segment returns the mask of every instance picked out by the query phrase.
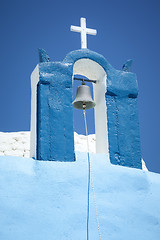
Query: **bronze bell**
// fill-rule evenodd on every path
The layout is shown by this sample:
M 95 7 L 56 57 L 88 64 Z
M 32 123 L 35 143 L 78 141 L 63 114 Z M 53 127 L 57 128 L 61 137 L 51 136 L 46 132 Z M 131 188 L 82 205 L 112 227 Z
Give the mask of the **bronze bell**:
M 95 105 L 96 105 L 91 96 L 90 87 L 86 85 L 85 84 L 83 79 L 82 85 L 77 88 L 76 98 L 75 99 L 72 104 L 73 104 L 73 107 L 77 109 L 90 109 L 95 107 Z

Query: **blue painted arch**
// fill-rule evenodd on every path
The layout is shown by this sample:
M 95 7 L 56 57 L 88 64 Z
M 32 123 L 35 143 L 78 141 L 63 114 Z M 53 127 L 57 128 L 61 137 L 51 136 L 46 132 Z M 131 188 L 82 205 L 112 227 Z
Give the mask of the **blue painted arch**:
M 38 101 L 37 107 L 38 109 L 37 123 L 38 121 L 37 138 L 37 154 L 39 159 L 57 160 L 64 161 L 74 161 L 74 147 L 73 124 L 72 93 L 72 79 L 74 62 L 84 58 L 92 60 L 98 63 L 103 68 L 107 75 L 107 91 L 105 95 L 107 110 L 108 129 L 109 149 L 111 163 L 132 167 L 141 168 L 141 161 L 140 138 L 139 132 L 138 109 L 137 104 L 138 88 L 136 76 L 134 73 L 116 70 L 108 62 L 103 56 L 88 49 L 81 49 L 69 53 L 62 62 L 47 62 L 39 63 L 39 80 Z M 48 120 L 42 120 L 46 113 L 48 117 Z M 61 145 L 63 147 L 63 151 L 59 150 Z M 45 136 L 49 135 L 47 142 Z

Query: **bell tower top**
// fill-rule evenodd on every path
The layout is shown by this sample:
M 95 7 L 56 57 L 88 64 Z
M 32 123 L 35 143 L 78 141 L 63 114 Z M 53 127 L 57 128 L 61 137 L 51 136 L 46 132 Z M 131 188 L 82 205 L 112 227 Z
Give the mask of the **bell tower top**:
M 82 49 L 86 49 L 87 47 L 87 34 L 94 35 L 98 34 L 97 33 L 97 30 L 88 28 L 86 28 L 86 18 L 81 18 L 80 21 L 80 25 L 81 25 L 80 27 L 71 25 L 70 30 L 76 32 L 80 32 L 81 34 L 81 47 Z

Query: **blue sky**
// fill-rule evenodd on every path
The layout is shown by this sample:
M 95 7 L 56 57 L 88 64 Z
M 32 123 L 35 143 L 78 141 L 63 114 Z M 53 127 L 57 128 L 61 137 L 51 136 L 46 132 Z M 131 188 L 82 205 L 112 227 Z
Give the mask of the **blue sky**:
M 0 119 L 0 131 L 21 131 L 30 129 L 30 99 L 31 95 L 30 84 L 30 75 L 33 70 L 39 61 L 37 49 L 44 48 L 48 53 L 52 61 L 62 61 L 68 52 L 80 48 L 80 33 L 70 32 L 70 25 L 74 25 L 79 26 L 81 16 L 87 18 L 87 27 L 97 29 L 98 33 L 97 36 L 88 36 L 88 48 L 101 54 L 108 60 L 111 65 L 117 69 L 121 69 L 126 60 L 130 59 L 134 60 L 132 69 L 137 75 L 139 90 L 139 114 L 142 156 L 146 162 L 148 169 L 152 171 L 160 173 L 159 142 L 160 129 L 159 125 L 160 121 L 160 113 L 159 109 L 160 97 L 159 91 L 160 87 L 160 25 L 160 1 L 156 0 L 133 0 L 118 0 L 106 1 L 108 0 L 90 1 L 52 1 L 48 0 L 42 1 L 33 0 L 23 1 L 0 0 L 0 31 L 1 35 L 0 40 L 0 68 L 1 72 L 0 85 L 0 109 L 1 114 Z M 76 124 L 77 131 L 81 131 L 82 122 L 80 121 Z M 93 132 L 92 118 L 89 118 L 90 132 Z

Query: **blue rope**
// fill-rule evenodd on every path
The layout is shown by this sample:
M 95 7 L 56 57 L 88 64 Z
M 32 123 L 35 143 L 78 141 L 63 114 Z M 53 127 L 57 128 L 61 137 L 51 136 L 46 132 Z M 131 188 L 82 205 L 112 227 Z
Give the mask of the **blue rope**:
M 88 154 L 88 195 L 87 210 L 87 240 L 89 240 L 89 216 L 90 202 L 90 165 L 89 152 L 88 152 L 87 156 Z
M 90 210 L 89 212 L 90 208 L 90 161 L 89 150 L 88 135 L 87 123 L 86 118 L 86 112 L 84 108 L 83 110 L 85 125 L 85 126 L 87 141 L 87 149 L 88 165 L 88 194 L 87 198 L 88 196 L 87 201 L 88 199 L 87 204 L 87 240 L 89 240 L 89 214 Z
M 91 165 L 89 151 L 88 133 L 87 126 L 86 115 L 85 108 L 83 110 L 84 116 L 85 126 L 87 141 L 87 148 L 88 152 L 87 150 L 88 164 L 88 193 L 87 210 L 87 240 L 89 240 L 89 220 L 90 204 L 90 188 L 91 172 Z M 99 223 L 97 209 L 96 204 L 95 193 L 93 183 L 93 178 L 92 180 L 92 185 L 94 200 L 95 209 L 96 213 L 97 224 L 99 236 L 99 239 L 101 240 L 101 237 Z

